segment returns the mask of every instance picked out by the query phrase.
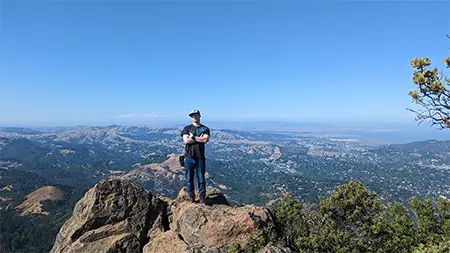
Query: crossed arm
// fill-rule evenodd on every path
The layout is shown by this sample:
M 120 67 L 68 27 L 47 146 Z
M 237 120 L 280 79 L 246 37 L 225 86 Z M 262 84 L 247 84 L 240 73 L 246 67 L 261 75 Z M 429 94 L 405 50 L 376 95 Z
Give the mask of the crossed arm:
M 207 143 L 209 140 L 209 135 L 207 134 L 203 134 L 199 137 L 195 137 L 195 141 L 198 142 L 203 143 Z
M 197 142 L 200 143 L 207 143 L 209 140 L 209 135 L 207 134 L 203 134 L 203 135 L 199 137 L 195 137 L 195 142 L 192 137 L 193 137 L 192 133 L 189 134 L 185 134 L 183 135 L 183 139 L 185 144 L 193 144 Z

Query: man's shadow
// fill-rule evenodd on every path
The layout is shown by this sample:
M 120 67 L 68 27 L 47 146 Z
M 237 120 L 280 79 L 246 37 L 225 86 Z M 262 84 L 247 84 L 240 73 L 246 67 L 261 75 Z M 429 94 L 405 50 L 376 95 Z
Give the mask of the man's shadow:
M 230 204 L 223 194 L 216 194 L 207 196 L 206 195 L 205 204 L 209 206 L 216 205 L 226 205 L 230 206 Z

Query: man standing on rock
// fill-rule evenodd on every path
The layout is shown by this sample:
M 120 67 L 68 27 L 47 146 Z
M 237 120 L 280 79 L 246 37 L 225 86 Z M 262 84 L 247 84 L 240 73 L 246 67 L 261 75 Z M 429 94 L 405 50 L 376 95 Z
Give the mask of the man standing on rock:
M 205 204 L 206 192 L 205 169 L 205 144 L 209 141 L 210 133 L 210 129 L 206 126 L 200 123 L 200 119 L 201 115 L 199 110 L 192 110 L 189 114 L 192 120 L 192 124 L 185 126 L 182 131 L 181 135 L 185 144 L 184 162 L 184 166 L 186 173 L 186 185 L 189 198 L 193 202 L 195 201 L 194 182 L 194 173 L 196 167 L 196 172 L 199 192 L 200 196 L 199 201 L 201 204 Z

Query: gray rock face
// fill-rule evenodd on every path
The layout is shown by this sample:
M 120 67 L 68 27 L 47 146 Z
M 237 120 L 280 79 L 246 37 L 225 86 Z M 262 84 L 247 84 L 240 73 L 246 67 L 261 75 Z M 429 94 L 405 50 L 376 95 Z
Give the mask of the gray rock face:
M 114 179 L 115 180 L 102 181 L 88 191 L 85 195 L 76 205 L 73 212 L 73 216 L 62 226 L 51 251 L 52 253 L 81 252 L 117 252 L 113 249 L 117 248 L 121 252 L 120 248 L 127 246 L 127 252 L 139 252 L 143 245 L 148 242 L 147 234 L 159 214 L 163 213 L 164 207 L 162 201 L 140 187 L 130 182 Z

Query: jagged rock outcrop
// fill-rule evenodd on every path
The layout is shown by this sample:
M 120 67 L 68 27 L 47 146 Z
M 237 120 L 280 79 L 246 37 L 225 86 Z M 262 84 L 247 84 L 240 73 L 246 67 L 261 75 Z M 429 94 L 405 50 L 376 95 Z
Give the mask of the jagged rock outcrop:
M 164 211 L 164 202 L 154 196 L 137 185 L 124 181 L 115 179 L 101 182 L 87 192 L 85 195 L 76 205 L 73 212 L 73 216 L 63 225 L 58 234 L 51 252 L 56 253 L 85 252 L 141 252 L 142 245 L 148 242 L 147 233 L 152 227 L 154 222 Z
M 172 201 L 163 201 L 162 198 L 156 197 L 139 186 L 127 181 L 116 179 L 99 182 L 94 188 L 90 189 L 82 199 L 77 203 L 72 216 L 62 227 L 53 246 L 52 253 L 69 252 L 130 252 L 158 253 L 171 252 L 189 253 L 198 252 L 223 252 L 232 247 L 245 248 L 250 238 L 258 236 L 262 227 L 273 219 L 267 208 L 251 205 L 237 207 L 228 205 L 225 196 L 216 189 L 208 186 L 207 193 L 207 205 L 188 202 L 185 188 L 180 191 L 178 198 Z M 267 248 L 272 250 L 280 248 Z

